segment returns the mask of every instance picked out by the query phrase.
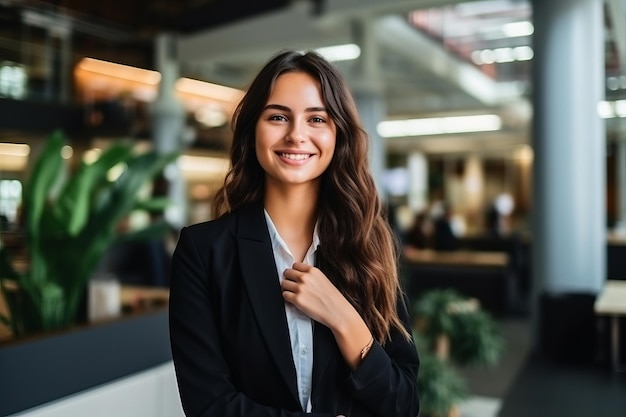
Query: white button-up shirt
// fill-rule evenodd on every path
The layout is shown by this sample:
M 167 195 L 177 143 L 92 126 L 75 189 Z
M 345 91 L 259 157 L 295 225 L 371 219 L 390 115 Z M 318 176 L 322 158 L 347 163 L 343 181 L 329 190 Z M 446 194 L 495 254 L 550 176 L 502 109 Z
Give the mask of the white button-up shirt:
M 312 381 L 313 359 L 313 320 L 290 303 L 285 303 L 285 308 L 289 331 L 293 359 L 296 371 L 299 398 L 303 409 L 307 412 L 311 412 L 311 403 L 310 398 Z M 291 268 L 295 260 L 288 247 L 279 234 L 266 210 L 265 215 L 270 235 L 275 261 L 280 284 L 284 278 L 284 271 Z M 319 244 L 319 238 L 316 227 L 314 232 L 312 244 L 305 256 L 304 263 L 314 266 L 315 258 L 315 250 Z

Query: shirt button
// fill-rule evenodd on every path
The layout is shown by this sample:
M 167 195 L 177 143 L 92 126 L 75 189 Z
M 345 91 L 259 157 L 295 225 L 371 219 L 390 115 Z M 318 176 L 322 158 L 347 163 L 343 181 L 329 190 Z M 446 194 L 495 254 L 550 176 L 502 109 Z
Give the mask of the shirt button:
M 303 355 L 307 355 L 308 353 L 308 349 L 306 348 L 302 348 L 301 350 L 301 354 Z
M 308 395 L 308 389 L 303 389 L 302 392 L 304 395 Z

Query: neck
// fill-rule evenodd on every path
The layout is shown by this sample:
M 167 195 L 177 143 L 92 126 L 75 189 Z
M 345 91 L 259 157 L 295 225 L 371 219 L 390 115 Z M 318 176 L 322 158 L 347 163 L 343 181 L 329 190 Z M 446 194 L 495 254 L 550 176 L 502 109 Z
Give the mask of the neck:
M 284 188 L 266 187 L 264 201 L 264 206 L 278 230 L 284 238 L 288 235 L 297 236 L 305 236 L 310 239 L 312 237 L 316 219 L 316 208 L 319 191 L 319 187 L 307 184 L 301 186 Z

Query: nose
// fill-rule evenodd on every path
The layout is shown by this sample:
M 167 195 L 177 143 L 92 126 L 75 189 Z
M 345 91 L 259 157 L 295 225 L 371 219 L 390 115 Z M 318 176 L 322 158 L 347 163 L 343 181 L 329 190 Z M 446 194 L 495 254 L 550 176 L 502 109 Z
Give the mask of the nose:
M 306 139 L 306 123 L 295 120 L 290 124 L 289 129 L 286 136 L 286 141 L 293 143 L 303 143 Z

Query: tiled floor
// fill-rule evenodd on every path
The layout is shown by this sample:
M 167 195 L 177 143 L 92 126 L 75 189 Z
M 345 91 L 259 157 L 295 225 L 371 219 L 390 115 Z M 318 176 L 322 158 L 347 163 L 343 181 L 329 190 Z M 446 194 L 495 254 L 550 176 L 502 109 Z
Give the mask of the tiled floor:
M 502 404 L 501 400 L 497 398 L 484 397 L 480 396 L 475 396 L 458 406 L 460 417 L 497 417 Z
M 460 417 L 497 417 L 502 405 L 502 400 L 514 382 L 523 365 L 530 349 L 530 327 L 526 318 L 508 318 L 498 321 L 500 329 L 506 341 L 506 345 L 499 364 L 492 369 L 479 367 L 459 369 L 460 374 L 464 377 L 472 394 L 471 398 L 458 406 Z
M 458 369 L 467 382 L 470 390 L 474 395 L 489 398 L 503 398 L 514 381 L 518 373 L 521 369 L 531 349 L 531 328 L 527 318 L 506 318 L 498 321 L 499 328 L 505 340 L 505 345 L 498 365 L 493 368 L 478 367 Z
M 616 374 L 605 367 L 560 365 L 549 363 L 539 358 L 532 357 L 528 359 L 515 381 L 504 398 L 497 417 L 558 417 L 562 416 L 573 417 L 626 417 L 626 373 Z
M 459 405 L 460 417 L 626 417 L 626 373 L 614 373 L 605 366 L 591 365 L 560 365 L 546 360 L 532 353 L 531 344 L 530 325 L 526 319 L 505 319 L 498 322 L 507 341 L 507 346 L 499 365 L 493 369 L 461 369 L 461 374 L 465 377 L 473 396 L 469 401 Z

